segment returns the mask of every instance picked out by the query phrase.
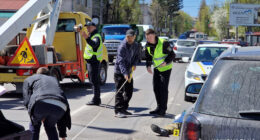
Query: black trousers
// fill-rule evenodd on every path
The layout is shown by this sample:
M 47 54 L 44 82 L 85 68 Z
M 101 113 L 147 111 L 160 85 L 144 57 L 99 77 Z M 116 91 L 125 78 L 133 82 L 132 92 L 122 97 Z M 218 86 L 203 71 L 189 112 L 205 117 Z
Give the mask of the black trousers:
M 171 69 L 163 72 L 158 71 L 160 70 L 154 69 L 153 82 L 153 89 L 154 91 L 157 104 L 157 106 L 156 110 L 157 110 L 161 113 L 165 113 L 167 109 L 168 95 L 168 87 L 171 73 Z
M 94 101 L 98 101 L 102 100 L 100 98 L 100 62 L 98 61 L 95 62 L 87 63 L 87 67 L 89 78 L 89 80 L 92 85 L 92 89 L 94 96 L 92 100 Z
M 61 108 L 55 105 L 47 103 L 41 101 L 37 101 L 34 106 L 34 108 L 32 114 L 32 119 L 31 117 L 32 122 L 29 125 L 29 127 L 33 135 L 32 138 L 32 140 L 39 140 L 40 126 L 41 128 L 42 122 L 41 122 L 44 118 L 44 127 L 49 140 L 58 140 L 58 134 L 56 128 L 56 124 L 62 117 L 65 113 L 65 111 Z
M 133 78 L 130 83 L 127 81 L 123 88 L 118 92 L 117 93 L 115 96 L 115 113 L 122 112 L 120 111 L 127 110 L 129 106 L 129 101 L 131 100 L 133 92 Z M 116 91 L 118 91 L 125 81 L 124 75 L 122 74 L 116 74 L 115 72 L 114 77 L 114 78 L 116 89 Z

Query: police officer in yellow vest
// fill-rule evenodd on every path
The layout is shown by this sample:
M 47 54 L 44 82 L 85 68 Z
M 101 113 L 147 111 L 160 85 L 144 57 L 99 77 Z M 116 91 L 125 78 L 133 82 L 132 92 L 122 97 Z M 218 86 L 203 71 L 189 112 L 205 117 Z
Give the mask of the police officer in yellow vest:
M 167 109 L 168 93 L 168 88 L 171 72 L 173 59 L 175 58 L 175 54 L 170 46 L 169 42 L 159 38 L 155 35 L 155 31 L 149 28 L 146 32 L 146 37 L 147 41 L 146 46 L 146 61 L 147 71 L 152 74 L 153 74 L 153 89 L 154 91 L 157 104 L 157 108 L 155 110 L 151 111 L 150 110 L 150 114 L 162 116 L 166 115 L 165 114 Z M 153 72 L 151 66 L 151 65 L 153 64 L 154 68 Z
M 82 36 L 86 39 L 87 44 L 85 48 L 84 54 L 84 58 L 87 62 L 87 67 L 89 78 L 89 80 L 92 85 L 93 92 L 94 96 L 91 101 L 86 104 L 89 105 L 99 105 L 101 104 L 100 93 L 100 63 L 102 59 L 102 47 L 103 47 L 101 35 L 99 34 L 98 33 L 95 23 L 91 22 L 86 22 L 88 23 L 84 26 L 87 26 L 88 33 L 84 32 L 82 32 Z

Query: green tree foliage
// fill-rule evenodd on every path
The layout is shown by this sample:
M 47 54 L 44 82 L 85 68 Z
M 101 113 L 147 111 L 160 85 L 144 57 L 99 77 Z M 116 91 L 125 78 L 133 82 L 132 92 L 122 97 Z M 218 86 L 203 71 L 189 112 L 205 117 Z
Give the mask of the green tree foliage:
M 210 10 L 209 6 L 206 5 L 206 1 L 204 0 L 202 0 L 200 7 L 198 21 L 196 23 L 195 28 L 199 31 L 205 33 L 209 35 L 211 34 L 210 24 L 211 22 L 210 18 L 211 18 L 210 14 Z
M 172 19 L 178 15 L 178 11 L 183 7 L 182 2 L 183 4 L 182 0 L 153 0 L 151 6 L 152 16 L 153 20 L 153 24 L 158 32 L 160 32 L 162 28 L 166 28 L 170 30 L 169 31 L 168 35 L 171 35 L 172 33 L 172 21 L 175 19 Z
M 187 31 L 189 31 L 193 28 L 193 24 L 192 26 L 193 21 L 192 17 L 186 13 L 182 11 L 177 12 L 180 14 L 174 18 L 173 24 L 175 36 L 178 36 L 183 33 Z
M 141 14 L 139 0 L 112 0 L 112 3 L 109 3 L 109 0 L 104 0 L 105 9 L 104 10 L 104 23 L 107 24 L 107 23 L 114 24 L 137 24 L 139 21 Z

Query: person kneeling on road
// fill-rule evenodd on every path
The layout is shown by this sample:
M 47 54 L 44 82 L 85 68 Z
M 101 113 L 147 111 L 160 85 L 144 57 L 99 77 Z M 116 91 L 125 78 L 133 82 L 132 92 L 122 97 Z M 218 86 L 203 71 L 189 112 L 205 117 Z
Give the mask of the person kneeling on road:
M 46 67 L 42 67 L 37 70 L 36 74 L 25 79 L 23 86 L 23 92 L 24 104 L 28 110 L 29 115 L 31 119 L 30 128 L 33 135 L 32 140 L 39 140 L 39 135 L 41 124 L 43 123 L 49 140 L 58 140 L 58 136 L 56 128 L 56 123 L 59 131 L 59 136 L 64 140 L 66 136 L 66 126 L 69 130 L 71 127 L 71 123 L 70 110 L 68 102 L 66 97 L 61 89 L 60 90 L 59 84 L 56 78 L 49 75 L 49 71 Z
M 115 69 L 114 77 L 116 89 L 115 102 L 115 117 L 123 118 L 127 117 L 125 116 L 133 114 L 127 111 L 129 104 L 130 99 L 131 99 L 133 91 L 133 80 L 130 75 L 134 71 L 139 60 L 139 47 L 137 42 L 135 42 L 136 34 L 135 36 L 135 31 L 131 29 L 129 29 L 126 33 L 126 37 L 124 41 L 122 42 L 118 48 L 118 53 L 116 58 Z

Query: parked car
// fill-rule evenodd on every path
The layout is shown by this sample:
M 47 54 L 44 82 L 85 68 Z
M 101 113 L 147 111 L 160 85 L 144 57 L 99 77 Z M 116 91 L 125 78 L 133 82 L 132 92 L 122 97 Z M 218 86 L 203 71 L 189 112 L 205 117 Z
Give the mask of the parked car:
M 198 93 L 201 86 L 200 94 L 194 106 L 187 110 L 182 126 L 180 140 L 211 140 L 213 139 L 218 140 L 223 139 L 242 140 L 256 140 L 260 139 L 259 130 L 260 132 L 260 102 L 259 104 L 260 96 L 260 49 L 259 47 L 241 48 L 229 49 L 222 53 L 220 57 L 217 60 L 208 78 L 202 87 L 201 83 L 195 83 L 188 85 L 185 92 L 192 93 Z
M 234 47 L 240 47 L 238 46 L 231 45 L 225 44 L 202 44 L 197 47 L 191 59 L 190 63 L 187 67 L 185 73 L 185 87 L 190 84 L 193 83 L 200 83 L 205 81 L 213 66 L 213 62 L 221 53 L 229 48 Z M 185 93 L 184 100 L 187 101 L 192 101 L 192 99 L 197 97 L 199 95 L 197 94 L 193 94 Z M 189 57 L 185 59 L 187 60 L 183 59 L 184 62 L 188 62 Z
M 175 44 L 175 45 L 173 49 L 176 55 L 175 59 L 177 60 L 181 60 L 182 57 L 187 57 L 191 58 L 193 53 L 196 48 L 198 44 L 199 43 L 195 40 L 187 40 L 179 39 Z
M 159 36 L 159 38 L 167 40 L 169 40 L 169 37 L 165 36 Z
M 175 44 L 177 41 L 177 39 L 169 39 L 169 42 L 172 48 L 174 48 Z

